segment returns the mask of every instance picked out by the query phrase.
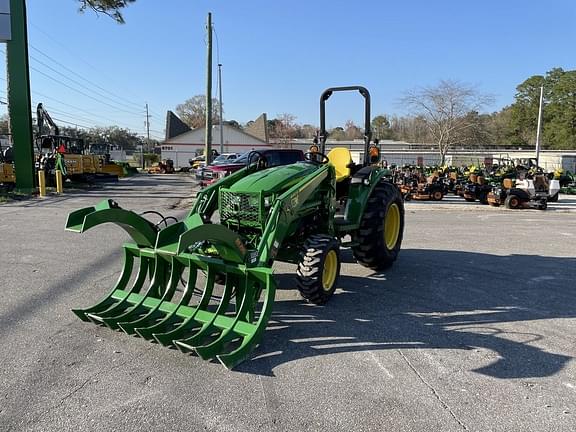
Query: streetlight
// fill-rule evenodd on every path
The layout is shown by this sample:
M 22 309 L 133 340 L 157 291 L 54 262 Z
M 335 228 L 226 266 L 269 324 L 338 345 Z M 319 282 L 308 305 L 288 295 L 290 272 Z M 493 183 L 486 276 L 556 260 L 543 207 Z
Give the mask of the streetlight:
M 218 65 L 218 69 L 219 91 L 219 104 L 220 130 L 220 154 L 224 153 L 223 146 L 223 117 L 222 96 L 222 84 L 221 69 L 222 65 L 220 62 Z

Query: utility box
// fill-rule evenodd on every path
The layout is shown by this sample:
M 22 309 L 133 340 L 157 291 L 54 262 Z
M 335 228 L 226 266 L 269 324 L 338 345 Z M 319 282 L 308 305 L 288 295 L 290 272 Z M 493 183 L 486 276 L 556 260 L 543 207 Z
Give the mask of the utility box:
M 11 30 L 10 7 L 10 0 L 0 0 L 0 42 L 6 42 L 11 40 Z

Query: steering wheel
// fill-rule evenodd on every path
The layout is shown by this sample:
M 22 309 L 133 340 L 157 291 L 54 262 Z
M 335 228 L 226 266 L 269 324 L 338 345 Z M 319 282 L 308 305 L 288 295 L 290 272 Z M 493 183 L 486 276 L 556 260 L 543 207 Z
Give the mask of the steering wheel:
M 248 154 L 247 166 L 250 167 L 253 165 L 258 170 L 264 169 L 268 167 L 269 165 L 267 158 L 261 152 L 257 151 L 251 151 L 249 155 Z
M 304 157 L 305 161 L 319 165 L 328 163 L 329 161 L 328 157 L 324 154 L 319 152 L 305 152 Z

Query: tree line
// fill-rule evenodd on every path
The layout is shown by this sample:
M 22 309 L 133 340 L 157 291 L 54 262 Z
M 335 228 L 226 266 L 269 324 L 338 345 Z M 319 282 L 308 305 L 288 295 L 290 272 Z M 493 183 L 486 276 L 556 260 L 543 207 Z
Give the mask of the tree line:
M 408 115 L 381 114 L 374 117 L 371 123 L 374 138 L 403 141 L 411 143 L 434 143 L 443 157 L 450 148 L 476 148 L 492 146 L 529 148 L 534 146 L 535 142 L 538 115 L 540 88 L 544 87 L 544 100 L 542 142 L 544 149 L 576 149 L 576 71 L 565 71 L 561 68 L 554 68 L 544 76 L 536 75 L 530 77 L 517 86 L 514 102 L 497 112 L 487 113 L 482 111 L 493 103 L 493 97 L 479 91 L 476 87 L 453 80 L 442 80 L 435 85 L 415 88 L 406 92 L 398 103 Z M 269 135 L 273 141 L 281 144 L 293 139 L 310 139 L 316 134 L 318 126 L 309 124 L 299 124 L 293 114 L 283 113 L 268 121 Z M 205 96 L 198 95 L 177 106 L 176 113 L 192 128 L 204 126 Z M 329 129 L 329 138 L 336 140 L 353 140 L 363 138 L 363 128 L 349 120 L 343 125 Z M 219 101 L 213 100 L 213 123 L 218 124 Z M 240 128 L 248 126 L 231 119 L 227 124 Z

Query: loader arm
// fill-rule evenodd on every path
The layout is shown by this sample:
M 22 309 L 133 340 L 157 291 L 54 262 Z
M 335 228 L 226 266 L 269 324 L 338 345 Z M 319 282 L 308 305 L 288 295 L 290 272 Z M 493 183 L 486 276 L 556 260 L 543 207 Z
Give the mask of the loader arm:
M 329 164 L 323 166 L 305 178 L 278 197 L 272 209 L 258 247 L 258 266 L 270 266 L 278 251 L 279 247 L 283 244 L 289 228 L 292 222 L 300 218 L 300 210 L 311 195 L 318 190 L 319 186 L 329 178 L 335 179 L 334 167 Z M 332 223 L 334 210 L 331 208 L 331 214 L 327 221 L 330 225 L 329 231 L 333 231 Z M 325 198 L 331 201 L 334 193 L 333 188 L 329 188 L 332 192 Z

